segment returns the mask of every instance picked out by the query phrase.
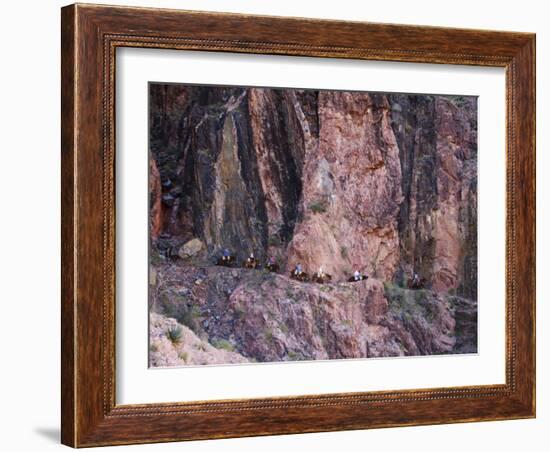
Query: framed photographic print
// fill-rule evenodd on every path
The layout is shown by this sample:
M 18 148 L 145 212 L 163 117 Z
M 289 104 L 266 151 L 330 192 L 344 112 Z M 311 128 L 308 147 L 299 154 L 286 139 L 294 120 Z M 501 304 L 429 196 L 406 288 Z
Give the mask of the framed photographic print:
M 533 34 L 75 4 L 62 9 L 62 443 L 77 447 L 535 417 L 535 38 Z

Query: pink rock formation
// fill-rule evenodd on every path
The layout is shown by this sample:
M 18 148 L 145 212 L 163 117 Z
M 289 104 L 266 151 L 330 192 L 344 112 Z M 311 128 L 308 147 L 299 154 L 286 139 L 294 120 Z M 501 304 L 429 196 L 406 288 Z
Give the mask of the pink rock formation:
M 263 362 L 275 361 L 419 355 L 476 351 L 476 303 L 423 290 L 413 291 L 392 286 L 385 287 L 379 280 L 371 279 L 357 283 L 320 284 L 296 282 L 285 276 L 253 270 L 187 266 L 177 267 L 164 265 L 158 268 L 158 275 L 152 290 L 152 310 L 166 317 L 172 317 L 190 329 L 202 342 L 231 344 L 232 351 L 247 359 Z M 223 360 L 229 357 L 209 352 L 210 358 L 200 354 L 200 358 L 209 363 L 240 362 Z M 168 347 L 162 354 L 172 353 L 172 348 Z M 455 334 L 460 329 L 460 338 Z
M 399 152 L 390 122 L 388 101 L 382 96 L 373 96 L 366 93 L 319 92 L 319 147 L 309 149 L 305 157 L 304 170 L 304 187 L 301 200 L 303 217 L 296 227 L 293 238 L 287 250 L 289 268 L 300 262 L 308 269 L 316 270 L 320 267 L 340 280 L 359 270 L 385 280 L 391 279 L 399 260 L 399 240 L 397 226 L 397 215 L 402 198 Z
M 152 238 L 163 232 L 156 246 L 161 251 L 196 238 L 203 242 L 210 261 L 224 248 L 229 248 L 240 262 L 252 252 L 262 261 L 275 255 L 286 272 L 299 262 L 309 274 L 322 269 L 333 276 L 333 281 L 345 281 L 356 269 L 384 281 L 405 285 L 414 270 L 437 291 L 455 293 L 475 300 L 477 296 L 477 100 L 469 97 L 322 91 L 291 89 L 180 86 L 159 84 L 151 86 L 151 150 L 159 171 L 152 168 Z
M 433 289 L 437 291 L 446 291 L 457 288 L 462 278 L 464 254 L 472 244 L 468 244 L 468 218 L 464 218 L 468 209 L 477 206 L 476 194 L 472 192 L 471 183 L 477 179 L 475 161 L 470 160 L 472 132 L 468 122 L 468 118 L 461 109 L 445 98 L 438 98 L 435 103 L 436 113 L 437 146 L 436 163 L 438 207 L 433 216 L 434 224 L 435 258 L 431 278 Z
M 150 171 L 149 185 L 150 201 L 150 234 L 152 240 L 156 240 L 158 237 L 162 229 L 162 221 L 163 217 L 161 200 L 162 196 L 162 190 L 160 176 L 156 163 L 154 159 L 150 159 L 149 165 Z
M 188 86 L 152 84 L 150 100 L 150 228 L 153 241 L 150 277 L 151 362 L 154 366 L 417 355 L 476 352 L 477 344 L 477 101 L 474 97 L 369 93 L 257 88 Z M 282 273 L 211 266 L 223 248 L 229 248 L 240 266 L 252 251 L 263 265 L 269 256 L 277 256 Z M 288 278 L 288 271 L 300 262 L 309 274 L 321 269 L 333 277 L 329 284 L 302 283 Z M 427 290 L 404 290 L 413 270 L 426 280 Z M 344 283 L 356 269 L 371 276 L 367 281 Z M 169 339 L 169 330 L 181 327 L 182 342 Z
M 233 351 L 217 348 L 197 337 L 193 331 L 186 327 L 180 324 L 174 319 L 165 317 L 155 313 L 150 313 L 149 346 L 149 362 L 151 367 L 168 367 L 188 365 L 202 365 L 226 363 L 240 363 L 249 362 L 246 358 Z M 179 340 L 170 340 L 170 331 L 177 331 L 179 336 Z

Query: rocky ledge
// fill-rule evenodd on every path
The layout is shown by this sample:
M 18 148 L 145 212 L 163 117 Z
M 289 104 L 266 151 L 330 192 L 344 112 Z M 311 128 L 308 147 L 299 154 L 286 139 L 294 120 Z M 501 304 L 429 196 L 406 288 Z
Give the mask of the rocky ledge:
M 171 265 L 162 263 L 153 267 L 151 273 L 150 366 L 171 366 L 175 365 L 283 361 L 425 355 L 476 352 L 477 302 L 460 297 L 423 290 L 409 290 L 371 278 L 362 282 L 321 284 L 297 282 L 283 275 L 254 270 L 196 265 Z

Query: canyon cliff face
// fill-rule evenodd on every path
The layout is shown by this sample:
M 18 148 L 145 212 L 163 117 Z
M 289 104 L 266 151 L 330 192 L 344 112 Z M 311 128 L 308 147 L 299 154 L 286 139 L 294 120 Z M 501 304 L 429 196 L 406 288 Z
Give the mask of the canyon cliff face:
M 401 182 L 404 200 L 401 204 L 398 218 L 400 239 L 400 272 L 409 273 L 413 269 L 431 282 L 434 289 L 446 291 L 452 290 L 469 298 L 477 299 L 477 107 L 475 98 L 428 96 L 390 95 L 389 100 L 392 106 L 392 126 L 400 151 L 402 178 Z
M 201 310 L 201 321 L 190 329 L 205 341 L 228 340 L 246 360 L 315 359 L 475 351 L 477 283 L 477 99 L 469 97 L 391 94 L 351 92 L 150 84 L 150 227 L 152 268 L 159 276 L 175 270 L 195 290 L 204 290 L 207 302 L 220 298 L 213 293 L 221 289 L 225 297 L 214 311 L 204 311 L 199 295 L 191 299 Z M 285 277 L 235 269 L 208 268 L 226 247 L 241 261 L 253 252 L 262 263 L 269 256 L 276 257 L 285 275 L 299 262 L 310 274 L 321 267 L 334 278 L 330 290 L 311 284 L 299 284 Z M 426 291 L 413 292 L 402 289 L 414 271 L 425 280 Z M 164 318 L 182 320 L 164 306 L 154 294 L 151 308 Z M 371 276 L 368 282 L 349 285 L 343 283 L 356 269 Z M 395 309 L 408 307 L 421 306 L 417 316 L 400 317 Z M 200 241 L 197 253 L 180 250 L 192 240 Z M 211 290 L 210 277 L 224 280 Z M 284 302 L 287 291 L 299 302 Z M 456 324 L 467 332 L 454 335 Z
M 397 217 L 402 199 L 399 151 L 391 126 L 388 101 L 384 96 L 361 93 L 331 92 L 320 92 L 318 96 L 319 134 L 317 146 L 312 148 L 305 157 L 301 210 L 302 214 L 287 252 L 289 266 L 299 263 L 305 264 L 305 268 L 316 269 L 323 266 L 323 270 L 340 280 L 358 270 L 387 281 L 392 279 L 399 262 L 399 243 Z
M 356 283 L 319 284 L 304 284 L 290 279 L 286 276 L 246 269 L 229 269 L 222 267 L 181 266 L 162 264 L 156 270 L 151 300 L 152 317 L 151 340 L 153 344 L 153 365 L 176 365 L 201 363 L 256 361 L 260 362 L 325 359 L 428 355 L 451 353 L 470 353 L 476 351 L 476 302 L 457 297 L 426 290 L 408 290 L 373 279 Z M 176 347 L 170 347 L 166 336 L 167 326 L 158 328 L 166 322 L 182 325 L 186 335 Z M 212 344 L 220 352 L 233 352 L 223 357 L 203 353 L 207 344 Z M 185 363 L 177 360 L 178 352 L 186 357 Z M 222 357 L 227 361 L 216 361 Z

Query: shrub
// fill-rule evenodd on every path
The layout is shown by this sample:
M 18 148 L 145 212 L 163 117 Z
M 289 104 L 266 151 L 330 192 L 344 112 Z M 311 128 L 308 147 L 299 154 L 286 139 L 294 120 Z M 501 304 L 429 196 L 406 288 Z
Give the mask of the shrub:
M 268 239 L 268 245 L 271 246 L 278 246 L 282 245 L 282 241 L 279 235 L 277 234 L 272 234 Z
M 183 329 L 181 325 L 175 325 L 174 327 L 170 327 L 167 332 L 166 334 L 169 340 L 174 344 L 176 344 L 181 343 L 183 334 Z
M 309 209 L 314 213 L 322 213 L 326 212 L 327 208 L 325 203 L 323 202 L 317 201 L 319 202 L 314 202 L 309 205 Z
M 464 107 L 467 103 L 467 101 L 464 96 L 449 96 L 449 100 L 456 106 L 460 108 Z
M 236 309 L 235 307 L 235 314 L 237 318 L 238 319 L 242 319 L 244 318 L 246 314 L 246 310 L 245 309 L 241 307 L 237 307 Z
M 432 323 L 437 313 L 436 307 L 430 296 L 430 292 L 426 290 L 415 290 L 403 289 L 392 283 L 384 282 L 385 296 L 389 303 L 390 310 L 397 315 L 406 323 L 412 322 L 416 318 L 420 317 L 424 318 L 427 322 Z
M 267 328 L 264 331 L 264 335 L 265 339 L 269 341 L 273 340 L 273 331 L 271 329 Z
M 287 355 L 289 360 L 292 361 L 300 361 L 305 359 L 303 355 L 301 353 L 292 351 L 289 351 Z
M 200 343 L 196 345 L 195 344 L 195 348 L 202 351 L 206 351 L 206 345 L 204 343 Z
M 212 341 L 212 345 L 216 348 L 221 349 L 228 351 L 232 351 L 234 350 L 234 346 L 228 341 L 224 339 L 215 339 Z

